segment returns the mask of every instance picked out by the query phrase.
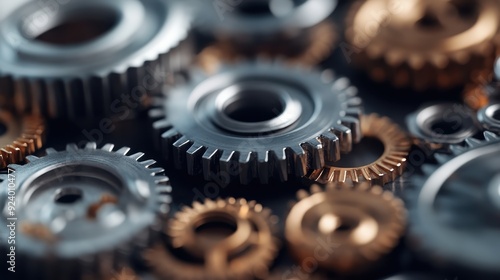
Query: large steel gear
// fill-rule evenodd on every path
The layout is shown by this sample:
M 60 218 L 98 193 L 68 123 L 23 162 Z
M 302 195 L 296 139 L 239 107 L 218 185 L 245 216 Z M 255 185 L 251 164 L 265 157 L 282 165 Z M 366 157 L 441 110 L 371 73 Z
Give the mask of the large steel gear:
M 345 155 L 338 163 L 328 163 L 326 167 L 312 172 L 308 175 L 308 178 L 323 184 L 330 182 L 348 183 L 353 184 L 366 181 L 372 184 L 383 185 L 393 181 L 403 173 L 406 165 L 406 161 L 412 144 L 407 134 L 387 117 L 381 117 L 375 114 L 361 116 L 361 132 L 364 138 L 371 138 L 380 141 L 383 145 L 383 153 L 374 161 L 368 164 L 357 164 L 355 155 Z M 363 145 L 363 141 L 359 144 L 355 145 L 353 151 L 359 145 Z M 345 165 L 340 164 L 345 162 Z
M 461 85 L 471 80 L 476 73 L 486 69 L 491 72 L 496 49 L 500 44 L 500 2 L 493 0 L 467 1 L 455 0 L 448 1 L 416 0 L 407 1 L 398 0 L 370 0 L 356 2 L 352 7 L 347 18 L 346 38 L 349 44 L 343 48 L 347 55 L 355 54 L 354 58 L 367 70 L 372 78 L 378 81 L 389 80 L 397 86 L 411 86 L 419 91 L 432 87 L 448 88 Z
M 428 165 L 423 167 L 424 175 L 414 177 L 412 181 L 413 189 L 407 195 L 410 214 L 410 227 L 409 234 L 412 247 L 433 264 L 445 268 L 463 273 L 468 272 L 476 279 L 485 279 L 489 277 L 496 280 L 500 275 L 500 257 L 498 253 L 500 249 L 500 224 L 498 218 L 500 214 L 500 138 L 491 132 L 485 132 L 483 141 L 472 138 L 466 139 L 466 146 L 452 146 L 453 155 L 436 154 L 438 165 Z
M 361 100 L 356 97 L 356 88 L 352 87 L 347 79 L 341 78 L 328 83 L 323 81 L 320 73 L 298 68 L 288 68 L 279 63 L 274 64 L 256 61 L 222 68 L 215 74 L 208 77 L 200 70 L 191 72 L 190 83 L 171 90 L 162 108 L 151 111 L 152 119 L 160 119 L 154 123 L 155 137 L 160 143 L 163 155 L 174 162 L 177 168 L 186 168 L 189 174 L 203 173 L 206 180 L 210 180 L 213 174 L 224 174 L 246 185 L 255 178 L 266 184 L 271 176 L 283 181 L 288 180 L 289 175 L 304 176 L 309 168 L 318 169 L 323 167 L 326 162 L 334 162 L 340 158 L 340 152 L 350 152 L 353 142 L 359 142 L 361 136 L 359 123 Z
M 215 37 L 217 41 L 216 47 L 221 47 L 218 52 L 224 58 L 232 58 L 239 55 L 254 57 L 258 55 L 267 55 L 271 57 L 282 56 L 293 62 L 308 64 L 316 64 L 325 58 L 331 53 L 337 37 L 335 28 L 328 18 L 337 6 L 337 0 L 241 0 L 225 2 L 221 1 L 210 1 L 198 0 L 194 2 L 200 7 L 198 28 L 204 33 Z
M 132 255 L 145 248 L 157 238 L 161 229 L 161 223 L 169 212 L 170 194 L 171 189 L 168 178 L 163 175 L 163 168 L 150 168 L 156 161 L 150 160 L 139 162 L 142 153 L 127 155 L 129 148 L 122 148 L 113 152 L 113 145 L 107 144 L 98 150 L 95 143 L 88 143 L 83 150 L 72 144 L 68 145 L 65 151 L 58 152 L 50 148 L 46 150 L 47 155 L 40 158 L 28 155 L 26 165 L 9 165 L 9 175 L 3 173 L 0 197 L 3 223 L 15 216 L 17 225 L 16 245 L 16 261 L 22 269 L 17 270 L 16 275 L 23 279 L 61 280 L 66 279 L 109 279 L 114 269 L 128 265 Z M 6 227 L 1 227 L 0 232 L 1 239 L 6 241 L 9 234 Z M 2 255 L 7 249 L 7 243 L 2 243 Z M 15 211 L 9 208 L 15 206 Z
M 12 108 L 21 113 L 43 114 L 53 118 L 60 117 L 75 119 L 117 114 L 123 114 L 126 109 L 133 110 L 143 105 L 148 93 L 160 90 L 168 74 L 188 64 L 192 55 L 189 41 L 190 19 L 180 1 L 146 0 L 121 0 L 111 1 L 89 0 L 74 0 L 65 2 L 53 9 L 35 1 L 28 1 L 16 9 L 2 21 L 0 33 L 0 105 L 4 108 Z
M 6 168 L 9 164 L 22 162 L 26 156 L 34 153 L 44 145 L 46 128 L 45 121 L 39 117 L 31 116 L 17 117 L 6 111 L 0 110 L 0 130 L 2 134 L 0 136 L 0 169 Z
M 194 202 L 192 207 L 184 207 L 169 223 L 166 230 L 170 240 L 169 249 L 162 244 L 158 244 L 144 254 L 146 261 L 156 275 L 162 279 L 184 279 L 188 280 L 201 279 L 215 279 L 219 280 L 230 279 L 234 280 L 245 279 L 265 279 L 271 265 L 279 250 L 279 240 L 276 235 L 278 218 L 272 215 L 270 210 L 252 200 L 248 202 L 244 199 L 227 198 L 229 199 L 207 200 L 203 203 Z M 179 258 L 175 253 L 179 253 L 185 257 Z
M 407 116 L 406 122 L 408 130 L 413 137 L 416 144 L 430 154 L 436 151 L 448 151 L 450 146 L 456 144 L 460 144 L 466 139 L 474 136 L 481 131 L 481 127 L 474 113 L 468 108 L 462 104 L 446 103 L 438 103 L 422 106 L 419 110 Z
M 328 184 L 325 190 L 317 185 L 312 185 L 310 193 L 303 190 L 298 192 L 297 196 L 299 200 L 292 208 L 286 220 L 285 227 L 285 236 L 291 252 L 299 262 L 309 258 L 315 259 L 320 267 L 327 270 L 345 274 L 359 273 L 362 267 L 367 269 L 396 247 L 405 230 L 406 212 L 402 201 L 378 186 L 373 187 L 365 182 L 354 187 L 343 184 Z

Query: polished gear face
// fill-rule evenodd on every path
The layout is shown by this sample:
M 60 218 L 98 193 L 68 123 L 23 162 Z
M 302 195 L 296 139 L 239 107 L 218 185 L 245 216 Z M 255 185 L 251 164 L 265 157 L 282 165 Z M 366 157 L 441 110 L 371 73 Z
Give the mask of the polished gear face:
M 435 265 L 465 272 L 469 272 L 476 278 L 484 279 L 490 276 L 496 280 L 500 274 L 500 257 L 498 253 L 500 249 L 500 226 L 498 217 L 500 213 L 500 138 L 491 132 L 485 132 L 483 141 L 472 138 L 467 139 L 466 146 L 453 146 L 453 155 L 436 154 L 436 158 L 439 164 L 435 165 L 423 166 L 424 176 L 415 176 L 412 182 L 414 188 L 407 196 L 411 220 L 409 234 L 412 247 L 423 255 L 426 260 L 430 260 Z
M 10 14 L 2 23 L 0 36 L 0 94 L 5 97 L 0 99 L 2 107 L 15 108 L 19 113 L 28 112 L 56 117 L 65 117 L 73 119 L 121 113 L 113 101 L 120 100 L 123 93 L 133 97 L 137 106 L 144 100 L 145 93 L 160 89 L 166 74 L 188 64 L 191 50 L 187 39 L 190 26 L 190 17 L 177 1 L 141 0 L 127 0 L 105 1 L 94 0 L 82 1 L 77 0 L 58 5 L 57 16 L 52 15 L 52 9 L 38 3 L 28 1 Z M 43 21 L 49 17 L 56 19 Z
M 151 160 L 139 162 L 142 153 L 127 155 L 129 148 L 122 148 L 113 152 L 113 145 L 108 144 L 97 150 L 95 143 L 89 143 L 83 150 L 72 144 L 68 145 L 65 151 L 46 150 L 47 155 L 40 158 L 28 155 L 26 165 L 9 165 L 10 175 L 2 175 L 1 191 L 2 203 L 1 208 L 4 219 L 10 217 L 9 202 L 16 198 L 16 214 L 18 228 L 16 239 L 16 252 L 17 260 L 25 269 L 16 272 L 22 279 L 105 279 L 115 268 L 127 265 L 131 254 L 146 247 L 148 243 L 155 239 L 161 226 L 161 221 L 169 211 L 171 189 L 168 178 L 162 175 L 163 168 L 150 168 L 155 162 Z M 2 227 L 0 235 L 5 238 L 9 233 Z M 13 191 L 17 197 L 11 199 Z M 3 246 L 2 251 L 8 250 Z
M 464 1 L 394 0 L 370 0 L 355 3 L 348 14 L 346 36 L 352 52 L 359 53 L 356 57 L 374 80 L 390 80 L 397 86 L 410 86 L 418 90 L 422 90 L 432 87 L 448 88 L 461 85 L 471 79 L 471 75 L 478 71 L 492 68 L 496 48 L 500 45 L 499 35 L 500 31 L 500 2 L 494 0 Z
M 2 135 L 0 135 L 0 168 L 6 168 L 9 164 L 22 162 L 25 158 L 27 156 L 39 150 L 45 144 L 46 132 L 46 128 L 45 121 L 39 117 L 31 116 L 18 117 L 13 115 L 6 111 L 0 111 L 0 125 L 2 129 Z
M 322 169 L 316 170 L 309 174 L 308 178 L 323 184 L 330 182 L 348 183 L 352 184 L 364 181 L 374 184 L 383 185 L 393 181 L 404 172 L 406 162 L 411 146 L 411 141 L 404 131 L 403 131 L 387 117 L 381 117 L 375 114 L 361 116 L 361 131 L 364 138 L 372 138 L 383 144 L 383 152 L 375 161 L 368 164 L 356 165 L 356 162 L 358 154 L 351 155 L 347 154 L 342 156 L 341 162 L 346 162 L 349 167 L 339 165 L 340 162 L 334 163 L 329 163 Z M 362 143 L 353 146 L 353 151 L 362 144 Z
M 177 168 L 187 169 L 189 174 L 203 173 L 205 179 L 210 180 L 214 174 L 223 174 L 246 185 L 254 179 L 259 179 L 261 183 L 267 183 L 272 176 L 285 182 L 290 176 L 304 176 L 309 168 L 317 169 L 323 167 L 326 162 L 333 162 L 339 159 L 341 152 L 350 152 L 353 142 L 358 142 L 361 138 L 359 121 L 361 100 L 356 97 L 356 88 L 352 87 L 347 79 L 340 78 L 328 83 L 323 81 L 320 73 L 298 68 L 288 68 L 279 63 L 256 62 L 222 68 L 214 75 L 207 77 L 201 70 L 192 72 L 188 84 L 171 90 L 162 108 L 150 111 L 152 119 L 159 119 L 153 125 L 163 153 L 166 157 L 174 162 Z
M 207 200 L 203 203 L 195 202 L 192 207 L 184 207 L 169 223 L 166 230 L 171 242 L 167 248 L 162 244 L 158 244 L 144 254 L 144 258 L 155 274 L 163 279 L 258 279 L 265 279 L 271 265 L 279 250 L 279 241 L 276 236 L 276 226 L 278 218 L 272 215 L 270 210 L 253 201 L 248 202 L 244 199 L 227 198 L 229 199 Z
M 309 258 L 317 259 L 319 267 L 331 271 L 350 274 L 358 272 L 363 267 L 368 267 L 376 262 L 395 248 L 405 229 L 406 213 L 402 201 L 394 197 L 391 193 L 384 191 L 378 186 L 372 187 L 366 182 L 353 187 L 342 184 L 328 184 L 324 190 L 316 184 L 311 187 L 311 192 L 299 191 L 297 195 L 299 200 L 290 211 L 285 223 L 285 238 L 294 257 L 299 261 L 303 261 Z

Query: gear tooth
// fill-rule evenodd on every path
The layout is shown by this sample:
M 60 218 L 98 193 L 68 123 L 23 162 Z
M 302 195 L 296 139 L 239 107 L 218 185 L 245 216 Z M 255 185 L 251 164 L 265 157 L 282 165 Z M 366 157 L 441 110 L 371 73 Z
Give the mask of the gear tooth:
M 296 196 L 299 201 L 304 199 L 308 197 L 309 197 L 309 192 L 305 190 L 302 189 L 297 192 Z
M 239 161 L 240 169 L 240 183 L 245 185 L 249 184 L 252 180 L 254 176 L 256 167 L 255 164 L 255 154 L 251 152 L 246 152 L 248 153 L 240 153 Z
M 146 168 L 148 168 L 157 163 L 155 162 L 157 161 L 150 159 L 148 160 L 146 160 L 139 163 L 144 166 Z
M 403 52 L 397 51 L 388 51 L 386 54 L 385 59 L 386 63 L 394 67 L 400 66 L 405 60 L 405 55 Z
M 341 156 L 340 153 L 340 142 L 338 137 L 332 131 L 328 131 L 324 133 L 323 133 L 320 138 L 325 149 L 326 155 L 326 159 L 324 159 L 328 162 L 335 162 L 339 160 Z
M 112 144 L 108 143 L 104 145 L 101 149 L 101 150 L 109 152 L 112 152 L 114 147 L 114 144 Z
M 313 194 L 323 192 L 323 190 L 321 186 L 317 184 L 313 184 L 310 189 L 310 193 Z
M 280 150 L 276 150 L 272 151 L 272 153 L 274 157 L 274 167 L 277 172 L 277 176 L 281 182 L 288 181 L 288 158 L 286 154 L 286 149 L 284 148 Z
M 448 66 L 449 62 L 448 58 L 445 56 L 441 54 L 436 53 L 436 54 L 431 55 L 430 60 L 433 65 L 437 68 L 440 69 L 444 69 Z
M 484 135 L 485 140 L 489 142 L 496 141 L 500 139 L 500 137 L 498 136 L 494 133 L 490 131 L 486 131 L 483 133 Z
M 475 148 L 481 145 L 483 143 L 479 140 L 474 138 L 468 138 L 466 139 L 465 140 L 466 144 L 471 148 Z
M 172 155 L 173 144 L 181 137 L 180 133 L 176 130 L 172 128 L 162 133 L 161 138 L 160 147 L 163 154 L 167 160 L 171 159 Z
M 236 152 L 234 151 L 223 151 L 219 161 L 221 174 L 222 173 L 224 173 L 230 176 L 236 176 L 239 172 L 239 166 L 237 162 Z
M 466 150 L 464 147 L 457 145 L 452 145 L 450 146 L 450 150 L 454 155 L 458 155 L 462 153 Z
M 10 164 L 9 163 L 8 168 L 14 170 L 19 170 L 22 166 L 18 164 Z
M 444 154 L 436 153 L 434 156 L 437 161 L 441 164 L 442 164 L 446 163 L 449 159 L 449 157 L 448 156 Z
M 353 135 L 352 130 L 348 127 L 338 124 L 340 125 L 335 125 L 332 131 L 336 134 L 339 139 L 339 144 L 340 152 L 343 153 L 350 153 L 352 150 L 353 139 Z M 355 124 L 354 123 L 355 129 L 357 129 L 357 125 Z
M 300 146 L 295 146 L 287 149 L 292 154 L 293 160 L 293 167 L 295 171 L 295 174 L 300 177 L 305 176 L 307 173 L 308 166 L 307 163 L 307 157 L 306 153 L 302 147 Z
M 66 146 L 66 151 L 70 151 L 74 152 L 79 150 L 78 146 L 76 144 L 72 143 L 68 144 Z
M 45 152 L 47 155 L 54 154 L 58 153 L 57 150 L 56 150 L 53 148 L 48 148 L 44 150 L 46 151 Z
M 96 142 L 90 142 L 86 143 L 84 150 L 85 149 L 86 150 L 95 150 L 97 149 L 97 145 Z
M 188 139 L 187 137 L 183 136 L 182 135 L 179 139 L 172 144 L 173 148 L 173 154 L 174 164 L 177 169 L 181 169 L 185 166 L 187 166 L 186 159 L 187 154 L 186 153 L 188 149 L 192 146 L 193 142 Z
M 33 162 L 39 159 L 40 158 L 33 155 L 29 155 L 25 157 L 26 161 L 26 162 L 31 163 L 29 162 Z
M 271 175 L 270 165 L 270 161 L 272 158 L 269 151 L 267 151 L 263 153 L 257 153 L 257 170 L 260 183 L 264 184 L 268 184 L 269 182 L 269 178 Z
M 425 66 L 426 62 L 424 58 L 419 55 L 411 55 L 408 60 L 408 64 L 415 70 L 420 70 Z
M 156 168 L 149 168 L 148 171 L 154 176 L 160 175 L 164 173 L 165 169 L 163 168 L 158 167 Z
M 312 168 L 313 169 L 319 169 L 325 166 L 324 154 L 323 147 L 321 143 L 318 139 L 315 138 L 310 140 L 302 145 L 302 146 L 307 153 L 308 157 L 308 167 Z
M 337 91 L 343 91 L 350 87 L 350 81 L 348 78 L 342 77 L 333 82 L 332 86 L 332 90 Z
M 200 145 L 196 143 L 194 143 L 188 150 L 187 148 L 186 155 L 187 171 L 189 175 L 193 176 L 194 175 L 199 174 L 202 169 L 202 168 L 199 163 L 203 162 L 202 161 L 202 157 L 205 152 L 208 149 L 202 145 Z
M 126 156 L 130 150 L 130 148 L 128 147 L 123 147 L 121 148 L 114 153 L 120 154 Z
M 202 157 L 202 166 L 204 178 L 207 181 L 211 180 L 212 173 L 217 173 L 217 163 L 219 162 L 220 154 L 219 150 L 211 147 L 207 148 Z M 221 171 L 222 173 L 222 169 L 221 167 Z

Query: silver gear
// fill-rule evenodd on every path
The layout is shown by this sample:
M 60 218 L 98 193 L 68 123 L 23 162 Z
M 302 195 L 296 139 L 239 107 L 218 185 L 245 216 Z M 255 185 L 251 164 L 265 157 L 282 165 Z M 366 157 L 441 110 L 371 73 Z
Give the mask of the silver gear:
M 438 103 L 424 106 L 415 112 L 407 116 L 406 121 L 408 130 L 414 138 L 416 144 L 430 153 L 436 151 L 448 151 L 450 145 L 459 144 L 463 142 L 466 138 L 472 137 L 481 130 L 475 115 L 472 111 L 462 104 L 446 103 Z
M 163 155 L 174 162 L 178 169 L 187 169 L 189 174 L 203 173 L 206 180 L 210 180 L 213 174 L 224 174 L 245 184 L 255 179 L 259 179 L 261 183 L 268 183 L 270 177 L 274 176 L 282 181 L 288 180 L 289 175 L 304 176 L 309 168 L 320 169 L 328 162 L 334 162 L 340 158 L 340 152 L 350 152 L 353 142 L 359 142 L 361 136 L 359 123 L 361 100 L 355 96 L 357 91 L 345 77 L 327 83 L 323 81 L 320 73 L 297 68 L 288 68 L 280 63 L 273 64 L 260 61 L 222 67 L 215 75 L 208 77 L 200 70 L 191 72 L 191 81 L 186 85 L 172 89 L 161 108 L 150 111 L 151 117 L 157 120 L 153 125 Z
M 192 53 L 189 33 L 191 22 L 191 13 L 177 0 L 119 0 L 111 1 L 89 0 L 73 0 L 60 4 L 55 7 L 42 5 L 35 1 L 29 1 L 11 12 L 2 22 L 0 32 L 0 107 L 14 109 L 21 114 L 26 112 L 45 115 L 55 118 L 63 117 L 73 119 L 123 113 L 122 104 L 115 102 L 123 100 L 122 95 L 127 94 L 134 98 L 134 107 L 144 102 L 145 94 L 154 91 L 159 91 L 166 75 L 187 65 L 191 61 Z M 76 27 L 94 28 L 96 36 L 86 41 L 66 44 L 62 42 L 54 42 L 41 35 L 65 25 L 74 23 Z M 72 29 L 65 34 L 71 36 L 82 33 Z M 72 20 L 80 20 L 85 22 L 77 25 Z M 59 34 L 56 39 L 60 40 L 66 37 Z
M 17 220 L 16 251 L 16 260 L 20 267 L 15 274 L 22 279 L 107 279 L 114 269 L 128 265 L 132 255 L 152 244 L 159 235 L 162 224 L 169 212 L 171 186 L 162 168 L 150 168 L 156 161 L 150 160 L 139 162 L 144 153 L 128 154 L 129 148 L 125 147 L 115 151 L 112 144 L 107 144 L 98 150 L 95 143 L 88 143 L 84 149 L 80 149 L 74 144 L 67 145 L 66 150 L 59 152 L 50 148 L 46 150 L 47 155 L 43 157 L 28 156 L 26 165 L 8 165 L 12 175 L 1 174 L 0 193 L 0 219 L 5 222 L 12 217 L 9 209 L 10 195 L 8 187 L 15 187 L 15 216 Z M 3 240 L 7 240 L 8 233 L 6 227 L 1 227 L 0 234 Z M 8 250 L 6 242 L 2 242 L 1 251 Z
M 478 111 L 478 115 L 477 117 L 479 121 L 483 126 L 484 129 L 487 130 L 497 133 L 500 133 L 500 103 L 493 103 L 495 104 L 490 104 Z
M 474 275 L 474 279 L 484 279 L 490 277 L 497 280 L 500 275 L 500 254 L 500 225 L 498 217 L 500 213 L 500 180 L 498 180 L 500 172 L 500 138 L 491 132 L 484 132 L 484 142 L 471 137 L 466 140 L 466 146 L 452 146 L 453 155 L 439 153 L 435 155 L 438 165 L 423 165 L 424 176 L 414 176 L 412 182 L 413 187 L 407 194 L 410 216 L 409 240 L 411 245 L 435 265 L 456 270 Z

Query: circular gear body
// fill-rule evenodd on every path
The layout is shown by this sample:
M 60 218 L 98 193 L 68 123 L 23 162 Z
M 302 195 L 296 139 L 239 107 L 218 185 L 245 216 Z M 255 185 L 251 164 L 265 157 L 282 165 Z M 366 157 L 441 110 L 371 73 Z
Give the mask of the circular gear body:
M 44 145 L 46 136 L 46 127 L 44 119 L 34 116 L 30 116 L 16 117 L 6 111 L 0 111 L 0 130 L 3 134 L 0 137 L 0 169 L 6 168 L 9 164 L 22 162 L 25 158 L 27 156 L 39 150 Z
M 357 274 L 362 266 L 367 268 L 373 265 L 382 257 L 386 255 L 396 247 L 405 230 L 406 214 L 402 201 L 396 198 L 390 193 L 377 186 L 372 187 L 365 182 L 354 187 L 343 184 L 328 184 L 325 191 L 317 185 L 313 185 L 311 192 L 301 191 L 297 194 L 299 200 L 292 208 L 286 220 L 285 227 L 285 237 L 288 243 L 290 250 L 297 260 L 303 261 L 309 258 L 317 259 L 319 267 L 329 271 L 333 271 L 344 274 Z
M 279 240 L 276 236 L 278 217 L 271 215 L 270 210 L 253 201 L 248 202 L 244 199 L 227 198 L 229 199 L 207 200 L 203 203 L 195 202 L 192 207 L 186 207 L 176 214 L 167 227 L 167 234 L 170 238 L 170 248 L 165 248 L 164 244 L 158 244 L 145 253 L 144 257 L 156 275 L 165 279 L 235 279 L 265 279 L 271 265 L 279 250 Z M 176 253 L 186 256 L 183 258 L 177 257 Z
M 407 116 L 406 121 L 408 130 L 415 140 L 415 144 L 430 153 L 437 151 L 448 151 L 450 145 L 459 144 L 466 139 L 475 135 L 480 132 L 480 125 L 477 120 L 475 114 L 468 108 L 461 104 L 445 103 L 438 103 L 425 106 L 413 113 Z
M 372 138 L 377 140 L 383 144 L 383 152 L 374 162 L 360 166 L 348 167 L 342 166 L 337 163 L 329 163 L 322 169 L 316 170 L 309 174 L 308 178 L 323 184 L 330 182 L 348 183 L 353 184 L 366 181 L 372 184 L 383 185 L 393 181 L 404 172 L 406 162 L 411 146 L 411 141 L 404 131 L 403 131 L 387 117 L 381 117 L 375 114 L 361 116 L 361 132 L 364 138 Z M 343 155 L 341 161 L 349 161 L 351 155 Z M 358 145 L 362 145 L 363 142 L 352 147 L 354 151 Z
M 21 113 L 27 112 L 46 115 L 53 118 L 62 117 L 75 119 L 122 113 L 122 107 L 128 105 L 132 111 L 144 102 L 148 93 L 161 90 L 163 83 L 169 73 L 187 65 L 192 54 L 189 41 L 190 17 L 179 1 L 139 0 L 128 0 L 106 1 L 93 0 L 87 1 L 76 0 L 63 3 L 54 7 L 28 1 L 13 11 L 3 20 L 0 36 L 0 104 L 5 108 L 12 108 Z
M 349 46 L 344 52 L 356 54 L 355 58 L 369 73 L 372 78 L 378 81 L 389 80 L 396 86 L 410 86 L 418 90 L 424 90 L 431 87 L 448 88 L 462 85 L 472 79 L 475 74 L 486 69 L 491 72 L 495 56 L 495 50 L 500 44 L 499 36 L 500 30 L 500 3 L 495 0 L 467 1 L 420 1 L 368 0 L 354 3 L 348 15 L 346 35 Z
M 336 31 L 332 23 L 328 19 L 337 6 L 337 0 L 243 0 L 226 2 L 220 1 L 205 1 L 201 0 L 197 27 L 203 33 L 214 37 L 217 41 L 216 48 L 220 47 L 220 51 L 224 58 L 230 58 L 240 55 L 253 58 L 257 55 L 282 56 L 289 58 L 291 62 L 297 62 L 307 64 L 317 64 L 330 53 L 336 40 Z
M 415 176 L 412 181 L 413 191 L 407 194 L 410 216 L 410 225 L 409 234 L 412 247 L 424 256 L 426 260 L 431 260 L 434 265 L 449 269 L 455 272 L 459 271 L 465 275 L 469 272 L 474 278 L 489 279 L 497 279 L 500 274 L 500 257 L 497 253 L 500 249 L 500 226 L 498 218 L 500 211 L 500 144 L 500 138 L 491 132 L 485 132 L 483 141 L 472 138 L 466 139 L 466 146 L 452 146 L 453 155 L 436 154 L 437 165 L 423 166 L 424 176 Z
M 347 79 L 341 78 L 331 83 L 324 83 L 319 73 L 293 68 L 288 68 L 278 64 L 255 62 L 224 68 L 214 75 L 207 77 L 201 70 L 191 72 L 191 80 L 187 85 L 178 87 L 171 90 L 162 108 L 150 111 L 152 119 L 159 119 L 153 125 L 165 157 L 173 160 L 177 168 L 186 168 L 189 174 L 203 173 L 206 180 L 211 180 L 212 175 L 222 173 L 246 185 L 255 178 L 266 184 L 272 176 L 284 181 L 288 180 L 289 175 L 305 176 L 309 167 L 316 169 L 322 168 L 326 162 L 333 162 L 339 159 L 341 152 L 350 152 L 353 142 L 359 142 L 361 136 L 359 124 L 361 100 L 356 97 L 356 88 L 352 87 Z
M 142 153 L 127 155 L 129 148 L 122 148 L 113 152 L 113 145 L 107 144 L 98 150 L 95 143 L 88 143 L 83 150 L 72 144 L 68 145 L 65 151 L 58 152 L 50 148 L 46 150 L 47 155 L 40 158 L 28 156 L 26 165 L 9 165 L 9 174 L 2 175 L 1 209 L 4 222 L 15 215 L 17 228 L 16 243 L 16 262 L 25 268 L 15 272 L 23 279 L 109 279 L 111 273 L 114 269 L 128 265 L 132 254 L 146 247 L 159 236 L 162 221 L 169 212 L 170 194 L 171 189 L 168 178 L 162 175 L 163 168 L 150 168 L 156 161 L 150 160 L 139 162 Z M 10 233 L 6 227 L 0 230 L 0 234 L 5 240 Z M 8 251 L 6 242 L 0 250 Z M 11 208 L 15 202 L 15 211 Z

